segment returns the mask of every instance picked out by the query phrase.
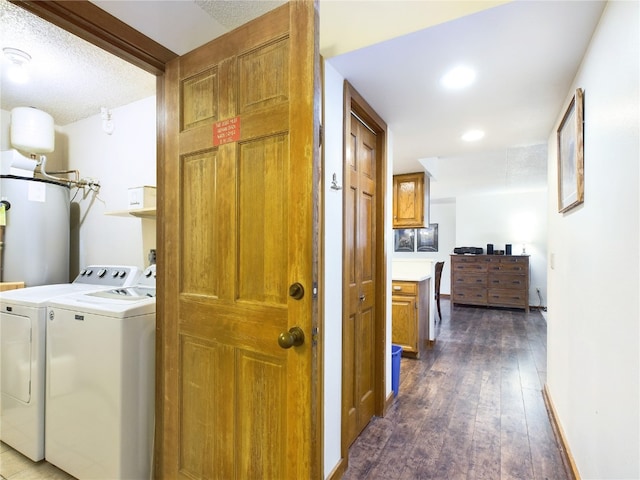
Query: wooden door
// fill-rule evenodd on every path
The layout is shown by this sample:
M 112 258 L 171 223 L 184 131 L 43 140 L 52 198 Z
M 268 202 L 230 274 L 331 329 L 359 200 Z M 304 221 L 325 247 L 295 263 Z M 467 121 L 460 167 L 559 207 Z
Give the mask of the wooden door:
M 165 127 L 164 162 L 159 167 L 161 199 L 159 309 L 157 478 L 298 479 L 319 477 L 317 399 L 318 377 L 314 329 L 317 321 L 316 283 L 319 66 L 317 47 L 317 4 L 302 1 L 289 3 L 248 24 L 167 64 L 165 79 Z M 279 345 L 279 335 L 295 327 L 302 329 L 305 343 L 286 349 Z M 301 298 L 295 290 L 289 287 L 297 282 L 305 292 Z
M 345 313 L 343 323 L 343 411 L 347 444 L 351 444 L 369 422 L 375 412 L 376 370 L 376 297 L 376 177 L 377 141 L 376 136 L 356 115 L 351 115 L 351 132 L 346 151 L 346 184 L 348 188 L 345 193 L 345 254 L 346 288 Z

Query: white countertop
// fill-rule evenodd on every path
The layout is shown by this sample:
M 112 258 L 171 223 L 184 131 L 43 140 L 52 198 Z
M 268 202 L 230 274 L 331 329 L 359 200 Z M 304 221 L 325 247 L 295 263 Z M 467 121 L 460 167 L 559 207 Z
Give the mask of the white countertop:
M 433 261 L 426 259 L 394 259 L 392 262 L 392 280 L 399 281 L 410 281 L 419 282 L 432 277 L 433 273 Z
M 431 274 L 417 274 L 406 273 L 402 274 L 392 274 L 392 281 L 407 281 L 418 282 L 423 281 L 431 277 Z

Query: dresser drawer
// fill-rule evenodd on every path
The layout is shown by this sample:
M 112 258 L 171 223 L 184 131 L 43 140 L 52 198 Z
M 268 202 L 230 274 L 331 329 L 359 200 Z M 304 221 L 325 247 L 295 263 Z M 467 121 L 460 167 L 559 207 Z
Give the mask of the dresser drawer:
M 486 288 L 482 287 L 457 287 L 452 294 L 454 302 L 469 304 L 473 304 L 486 305 L 487 301 L 487 292 Z
M 528 292 L 512 289 L 492 289 L 494 288 L 488 290 L 487 299 L 489 305 L 510 306 L 524 307 L 527 303 L 528 299 Z
M 506 256 L 502 257 L 497 256 L 497 257 L 489 259 L 488 267 L 488 271 L 491 272 L 518 273 L 524 273 L 528 271 L 528 259 L 526 258 Z
M 473 257 L 464 257 L 456 258 L 454 262 L 452 262 L 452 270 L 456 272 L 464 271 L 465 272 L 479 272 L 483 273 L 487 272 L 488 263 L 486 260 Z
M 453 273 L 453 283 L 457 286 L 480 286 L 485 287 L 487 283 L 487 276 L 478 274 L 470 273 L 465 272 L 467 271 L 459 271 Z
M 524 275 L 511 274 L 497 273 L 490 273 L 487 286 L 490 288 L 513 289 L 522 289 L 526 288 L 527 284 L 527 277 Z
M 415 282 L 392 282 L 392 294 L 416 295 L 418 291 L 418 284 Z

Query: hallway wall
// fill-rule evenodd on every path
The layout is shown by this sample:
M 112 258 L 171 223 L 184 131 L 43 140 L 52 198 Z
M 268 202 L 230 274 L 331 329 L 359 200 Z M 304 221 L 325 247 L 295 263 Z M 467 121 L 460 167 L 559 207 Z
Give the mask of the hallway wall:
M 609 1 L 564 104 L 558 106 L 558 117 L 548 142 L 549 199 L 548 204 L 549 230 L 548 374 L 547 387 L 582 479 L 640 479 L 640 262 L 639 247 L 640 209 L 638 192 L 640 147 L 639 124 L 640 15 L 638 2 Z M 583 204 L 563 214 L 557 212 L 556 169 L 556 130 L 576 88 L 583 88 L 585 93 L 584 155 L 585 171 L 585 199 Z

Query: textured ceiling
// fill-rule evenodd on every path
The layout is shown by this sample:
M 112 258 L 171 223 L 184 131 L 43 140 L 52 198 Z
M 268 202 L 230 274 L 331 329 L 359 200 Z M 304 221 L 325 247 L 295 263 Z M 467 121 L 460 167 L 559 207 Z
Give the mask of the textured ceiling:
M 196 4 L 209 14 L 213 18 L 229 30 L 239 27 L 250 20 L 259 16 L 285 3 L 285 0 L 246 0 L 242 2 L 235 2 L 215 0 L 194 0 Z
M 2 83 L 1 108 L 6 111 L 19 106 L 32 106 L 52 114 L 57 125 L 64 125 L 100 113 L 100 107 L 115 108 L 155 94 L 155 77 L 71 34 L 4 0 L 0 0 L 0 46 L 21 49 L 33 58 L 27 66 L 30 81 L 24 85 L 16 85 L 7 80 L 9 61 L 2 56 Z

